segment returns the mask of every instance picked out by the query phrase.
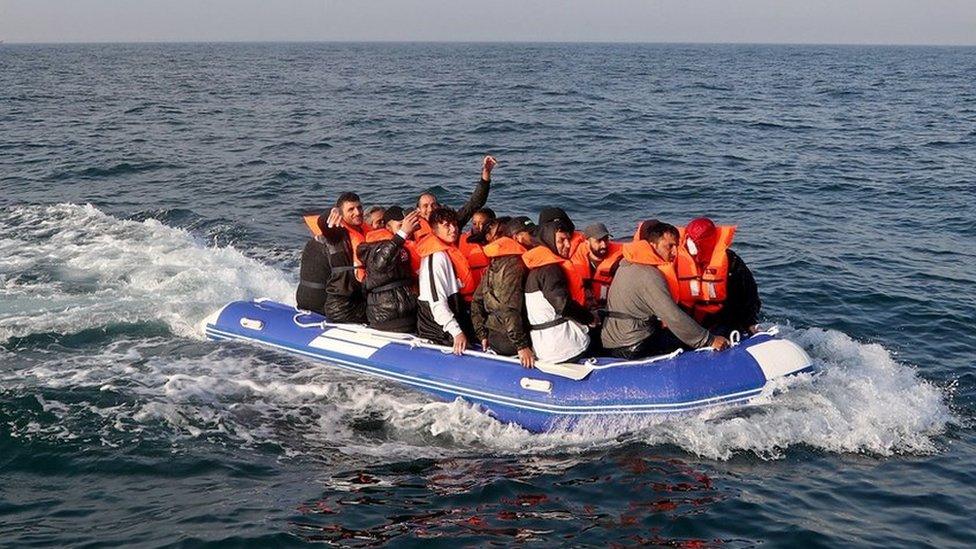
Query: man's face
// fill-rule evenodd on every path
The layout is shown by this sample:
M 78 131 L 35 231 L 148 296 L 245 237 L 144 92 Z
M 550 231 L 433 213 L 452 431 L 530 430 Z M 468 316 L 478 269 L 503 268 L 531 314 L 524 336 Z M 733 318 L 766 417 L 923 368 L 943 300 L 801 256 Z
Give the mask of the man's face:
M 605 237 L 600 239 L 587 238 L 591 257 L 598 259 L 603 259 L 607 256 L 609 248 L 609 237 Z
M 555 243 L 557 254 L 564 258 L 569 258 L 571 247 L 571 240 L 572 236 L 569 232 L 557 231 L 555 234 Z
M 423 194 L 418 201 L 418 208 L 420 216 L 424 219 L 429 219 L 430 215 L 438 206 L 437 198 L 430 194 Z
M 398 220 L 389 220 L 386 225 L 386 229 L 393 233 L 395 233 L 401 229 L 403 222 Z
M 358 226 L 362 224 L 363 220 L 363 211 L 361 203 L 357 201 L 349 201 L 342 203 L 340 211 L 343 221 L 352 226 Z
M 434 234 L 443 241 L 449 243 L 455 243 L 458 238 L 458 228 L 455 223 L 445 222 L 436 224 L 432 229 Z
M 371 228 L 377 229 L 382 228 L 383 224 L 382 220 L 384 212 L 380 211 L 375 211 L 370 214 L 369 224 Z
M 482 234 L 486 226 L 490 221 L 488 215 L 481 213 L 477 213 L 473 215 L 471 220 L 472 224 L 472 234 Z
M 657 242 L 652 244 L 657 254 L 663 259 L 668 262 L 673 262 L 677 255 L 677 251 L 678 247 L 677 240 L 671 233 L 666 233 L 661 236 Z

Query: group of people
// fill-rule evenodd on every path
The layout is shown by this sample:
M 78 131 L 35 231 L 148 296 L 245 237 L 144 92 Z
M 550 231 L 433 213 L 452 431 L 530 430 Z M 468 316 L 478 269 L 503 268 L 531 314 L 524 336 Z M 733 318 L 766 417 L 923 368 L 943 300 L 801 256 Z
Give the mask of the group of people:
M 640 222 L 630 243 L 615 242 L 604 224 L 596 223 L 579 232 L 563 208 L 544 207 L 535 223 L 528 217 L 499 217 L 486 206 L 495 159 L 488 155 L 483 160 L 481 178 L 468 201 L 458 211 L 442 206 L 431 192 L 420 194 L 415 208 L 408 211 L 400 207 L 374 208 L 365 214 L 359 197 L 350 191 L 341 194 L 329 214 L 309 214 L 304 218 L 313 235 L 302 252 L 297 307 L 323 314 L 330 322 L 366 324 L 377 330 L 415 334 L 460 354 L 477 344 L 500 355 L 517 356 L 524 367 L 534 367 L 535 361 L 574 362 L 588 356 L 614 356 L 630 361 L 683 349 L 728 347 L 731 332 L 755 333 L 761 305 L 754 277 L 741 258 L 730 249 L 736 227 L 719 225 L 702 216 L 680 228 L 654 219 Z M 471 231 L 461 232 L 470 221 Z

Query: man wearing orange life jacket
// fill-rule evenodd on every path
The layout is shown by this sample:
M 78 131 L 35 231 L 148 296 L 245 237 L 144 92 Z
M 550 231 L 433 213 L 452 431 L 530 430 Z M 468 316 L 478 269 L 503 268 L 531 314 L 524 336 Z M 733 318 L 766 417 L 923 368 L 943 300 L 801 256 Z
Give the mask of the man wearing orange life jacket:
M 522 365 L 527 368 L 534 367 L 535 360 L 525 313 L 524 283 L 528 269 L 521 257 L 532 243 L 531 233 L 536 227 L 526 216 L 508 220 L 497 232 L 498 237 L 484 247 L 484 252 L 490 259 L 490 264 L 475 293 L 471 309 L 474 330 L 483 347 L 505 356 L 518 355 Z
M 585 305 L 585 294 L 582 281 L 573 265 L 569 260 L 573 226 L 562 220 L 555 220 L 538 227 L 536 238 L 542 244 L 523 254 L 522 258 L 529 270 L 525 284 L 525 301 L 532 345 L 538 359 L 547 362 L 570 362 L 578 360 L 585 354 L 591 343 L 588 327 L 595 327 L 599 321 Z
M 414 241 L 409 240 L 417 225 L 418 213 L 414 210 L 406 214 L 400 206 L 393 206 L 384 210 L 384 227 L 368 232 L 364 243 L 359 246 L 358 251 L 368 273 L 363 283 L 367 301 L 366 310 L 369 325 L 374 329 L 412 334 L 416 330 L 417 299 L 413 288 L 416 284 L 416 273 L 419 263 Z
M 471 231 L 462 234 L 459 240 L 458 247 L 467 260 L 472 273 L 474 286 L 477 287 L 483 275 L 489 264 L 489 259 L 485 254 L 483 248 L 488 242 L 487 238 L 491 223 L 496 217 L 495 212 L 489 208 L 481 208 L 475 212 L 471 219 L 472 227 Z M 473 294 L 463 296 L 469 301 L 473 298 Z
M 606 305 L 606 300 L 610 285 L 622 258 L 622 244 L 610 240 L 611 236 L 604 223 L 597 223 L 586 227 L 583 233 L 587 240 L 579 246 L 571 258 L 573 263 L 583 280 L 587 298 L 587 306 L 592 309 L 603 309 Z
M 607 305 L 607 316 L 601 335 L 603 345 L 610 355 L 629 360 L 669 353 L 681 347 L 696 348 L 709 346 L 720 351 L 728 346 L 728 340 L 721 336 L 713 336 L 678 306 L 678 282 L 674 264 L 677 253 L 679 233 L 672 225 L 653 220 L 640 223 L 633 242 L 623 245 L 623 259 L 610 288 Z
M 360 199 L 355 193 L 345 192 L 340 195 L 334 207 L 323 223 L 323 216 L 306 216 L 305 221 L 314 235 L 312 240 L 307 244 L 302 256 L 301 279 L 296 297 L 299 307 L 323 313 L 332 323 L 366 323 L 365 302 L 361 282 L 365 272 L 356 252 L 357 246 L 365 240 L 365 230 L 362 226 L 363 212 Z M 312 308 L 321 302 L 321 309 Z
M 459 230 L 463 229 L 476 211 L 485 206 L 490 191 L 491 173 L 497 162 L 492 156 L 485 156 L 482 163 L 482 170 L 481 179 L 467 202 L 457 212 Z M 430 192 L 424 192 L 418 197 L 417 208 L 420 214 L 420 226 L 415 234 L 415 240 L 420 241 L 431 233 L 430 216 L 434 210 L 440 207 L 436 196 Z
M 735 226 L 717 226 L 710 218 L 702 217 L 691 221 L 684 230 L 679 248 L 676 267 L 679 284 L 679 298 L 681 306 L 697 321 L 713 333 L 728 336 L 733 330 L 747 335 L 755 332 L 761 307 L 761 303 L 754 277 L 742 259 L 729 248 L 736 231 Z
M 452 346 L 455 354 L 461 354 L 467 349 L 470 339 L 474 336 L 467 302 L 462 297 L 462 293 L 473 293 L 472 277 L 466 260 L 456 246 L 459 231 L 455 211 L 445 208 L 434 209 L 429 219 L 432 233 L 417 243 L 417 251 L 422 260 L 419 273 L 418 335 L 440 345 Z

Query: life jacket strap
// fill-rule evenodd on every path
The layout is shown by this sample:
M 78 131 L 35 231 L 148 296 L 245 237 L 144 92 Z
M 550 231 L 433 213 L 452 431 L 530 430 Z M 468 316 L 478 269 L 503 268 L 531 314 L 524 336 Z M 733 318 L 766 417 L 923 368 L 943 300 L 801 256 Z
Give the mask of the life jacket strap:
M 402 279 L 395 281 L 367 290 L 371 293 L 377 293 L 394 290 L 394 289 L 411 285 L 413 280 L 406 279 Z
M 326 290 L 326 285 L 321 283 L 313 282 L 305 280 L 300 280 L 300 285 L 311 289 L 318 290 Z
M 628 314 L 617 311 L 610 311 L 608 310 L 603 313 L 605 317 L 610 318 L 621 320 L 630 320 L 649 324 L 652 322 L 652 318 L 640 317 L 633 316 Z
M 530 324 L 529 328 L 534 331 L 543 330 L 557 326 L 565 323 L 569 321 L 569 319 L 565 317 L 561 317 L 551 321 L 539 324 Z

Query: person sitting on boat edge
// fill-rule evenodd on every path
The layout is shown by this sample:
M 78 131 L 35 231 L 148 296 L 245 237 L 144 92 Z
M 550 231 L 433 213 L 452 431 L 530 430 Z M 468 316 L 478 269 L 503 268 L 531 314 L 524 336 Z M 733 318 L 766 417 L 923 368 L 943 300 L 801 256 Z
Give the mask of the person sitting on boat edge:
M 365 218 L 366 219 L 365 223 L 367 227 L 367 231 L 384 228 L 385 224 L 383 217 L 386 210 L 380 206 L 373 206 L 367 211 Z
M 462 354 L 468 347 L 469 339 L 474 337 L 468 304 L 462 297 L 464 293 L 473 293 L 472 277 L 466 260 L 456 245 L 458 237 L 457 213 L 447 208 L 436 208 L 429 217 L 432 233 L 418 242 L 417 249 L 421 262 L 419 273 L 419 298 L 417 327 L 419 336 L 441 345 L 452 346 L 455 354 Z
M 622 259 L 623 245 L 612 241 L 610 233 L 605 224 L 601 223 L 595 223 L 585 228 L 583 234 L 586 238 L 585 242 L 581 243 L 571 259 L 582 279 L 587 298 L 587 306 L 593 310 L 606 309 L 606 300 L 610 285 Z
M 665 354 L 682 347 L 695 348 L 710 346 L 719 351 L 729 345 L 727 338 L 712 335 L 678 306 L 678 283 L 674 265 L 680 232 L 674 226 L 651 219 L 640 224 L 632 242 L 624 245 L 622 261 L 609 290 L 606 319 L 601 334 L 603 346 L 610 355 L 629 360 Z
M 684 230 L 679 247 L 676 267 L 679 284 L 679 296 L 682 307 L 698 322 L 713 333 L 728 337 L 732 331 L 739 331 L 742 335 L 755 333 L 762 304 L 753 275 L 743 260 L 729 248 L 736 232 L 736 226 L 716 226 L 712 220 L 706 217 L 700 217 L 691 221 Z
M 461 234 L 458 243 L 458 247 L 467 260 L 472 273 L 474 286 L 477 287 L 489 262 L 487 257 L 484 253 L 483 248 L 487 243 L 487 232 L 496 216 L 494 211 L 486 207 L 476 211 L 471 219 L 472 227 L 471 231 Z M 465 298 L 469 300 L 474 296 L 466 293 Z
M 521 258 L 532 241 L 531 233 L 536 227 L 527 217 L 518 217 L 510 220 L 500 232 L 501 236 L 484 247 L 484 253 L 490 259 L 490 263 L 474 295 L 471 311 L 474 330 L 484 349 L 490 349 L 501 355 L 510 356 L 518 355 L 523 367 L 532 368 L 535 363 L 525 310 L 524 286 L 528 268 Z
M 360 199 L 355 193 L 345 192 L 340 195 L 328 216 L 319 215 L 312 233 L 319 233 L 312 239 L 323 248 L 318 249 L 309 242 L 303 251 L 301 271 L 301 280 L 296 300 L 299 307 L 324 314 L 331 323 L 366 323 L 365 301 L 360 280 L 365 273 L 357 254 L 357 246 L 365 240 L 365 230 L 362 226 L 363 212 Z M 321 308 L 313 308 L 321 301 Z
M 528 269 L 524 290 L 527 319 L 529 323 L 532 346 L 539 360 L 549 362 L 573 362 L 584 356 L 591 343 L 588 327 L 595 327 L 600 320 L 585 306 L 585 296 L 581 279 L 569 259 L 573 232 L 572 225 L 564 220 L 553 220 L 538 227 L 536 239 L 541 243 L 521 256 Z
M 386 209 L 383 216 L 384 227 L 367 233 L 365 243 L 359 245 L 358 252 L 367 272 L 363 285 L 366 295 L 366 315 L 370 327 L 379 330 L 404 333 L 416 332 L 417 314 L 417 298 L 412 288 L 416 283 L 416 272 L 419 262 L 414 242 L 409 239 L 418 225 L 419 214 L 415 209 L 405 215 L 401 207 L 393 206 Z
M 483 157 L 481 178 L 467 202 L 457 211 L 458 229 L 462 230 L 476 211 L 485 206 L 490 190 L 491 174 L 497 162 L 491 155 Z M 415 233 L 415 238 L 418 242 L 431 233 L 431 227 L 429 219 L 435 209 L 441 207 L 435 195 L 431 192 L 427 191 L 418 196 L 417 207 L 420 213 L 420 226 Z

